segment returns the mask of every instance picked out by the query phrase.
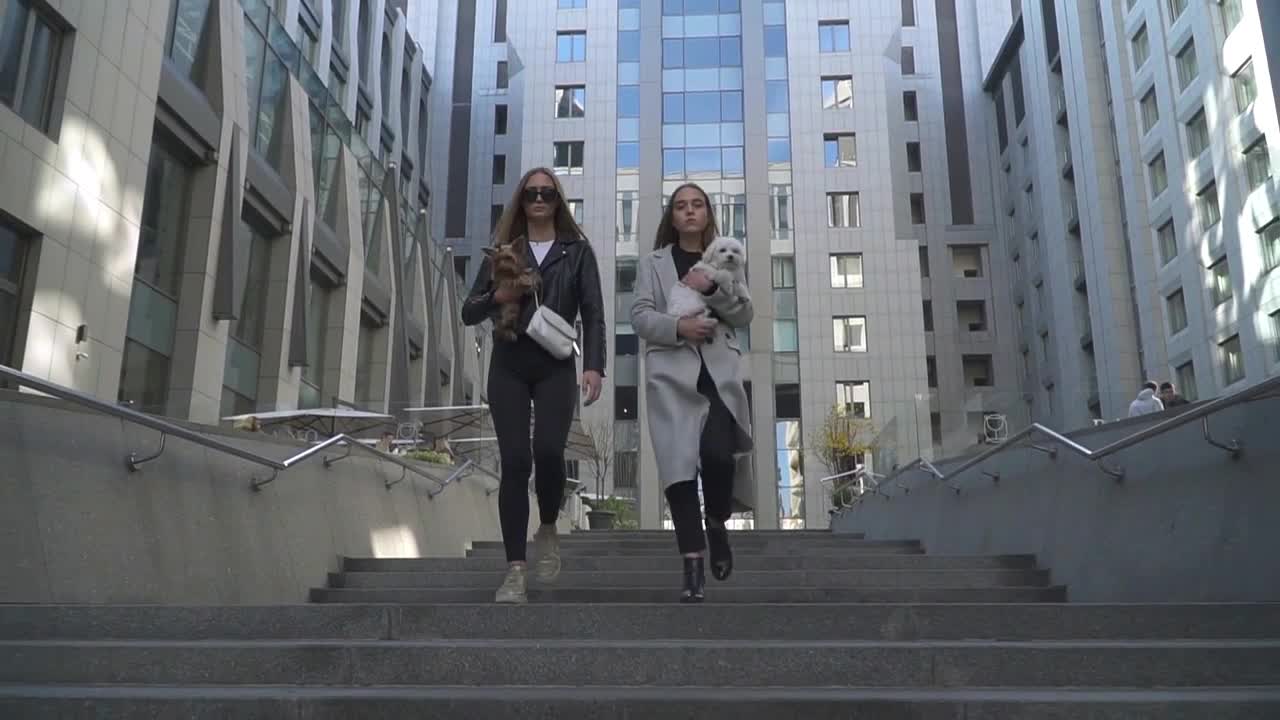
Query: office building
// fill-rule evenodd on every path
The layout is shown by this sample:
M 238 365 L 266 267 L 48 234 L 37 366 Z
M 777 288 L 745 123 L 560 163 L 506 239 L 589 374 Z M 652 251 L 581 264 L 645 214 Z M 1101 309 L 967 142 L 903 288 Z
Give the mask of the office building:
M 1144 379 L 1172 380 L 1189 400 L 1210 398 L 1262 381 L 1280 369 L 1280 207 L 1268 146 L 1277 133 L 1275 95 L 1267 61 L 1276 51 L 1279 7 L 1254 0 L 1143 0 L 1062 2 L 1030 0 L 1012 3 L 1017 17 L 984 83 L 990 97 L 988 131 L 998 142 L 989 167 L 1001 200 L 1000 237 L 1012 268 L 1023 386 L 1034 417 L 1055 427 L 1076 428 L 1091 420 L 1122 418 Z

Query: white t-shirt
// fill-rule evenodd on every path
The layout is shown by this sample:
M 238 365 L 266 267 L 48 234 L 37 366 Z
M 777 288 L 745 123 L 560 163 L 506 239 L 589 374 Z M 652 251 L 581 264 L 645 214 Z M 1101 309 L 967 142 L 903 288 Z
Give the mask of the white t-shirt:
M 541 265 L 553 245 L 556 241 L 552 240 L 543 242 L 528 242 L 531 248 L 538 264 Z

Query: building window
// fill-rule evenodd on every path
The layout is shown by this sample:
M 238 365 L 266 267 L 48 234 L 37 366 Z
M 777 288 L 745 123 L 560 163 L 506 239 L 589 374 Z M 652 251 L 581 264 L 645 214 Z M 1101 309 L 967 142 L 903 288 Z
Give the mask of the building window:
M 860 226 L 860 203 L 859 194 L 855 192 L 837 192 L 827 193 L 828 215 L 829 227 L 836 228 L 851 228 Z
M 1012 92 L 1012 99 L 1014 108 L 1015 120 L 1015 125 L 1020 125 L 1025 116 L 1025 99 L 1020 64 L 1020 58 L 1016 55 L 1010 65 L 1009 73 Z
M 0 100 L 30 125 L 47 134 L 53 129 L 55 87 L 59 77 L 62 36 L 61 23 L 39 5 L 27 0 L 10 0 L 0 5 Z
M 1271 169 L 1268 148 L 1265 135 L 1245 151 L 1247 176 L 1251 191 L 1260 187 L 1271 177 Z
M 616 195 L 616 241 L 620 243 L 627 242 L 636 242 L 636 238 L 638 211 L 638 191 L 618 191 Z
M 1238 335 L 1234 335 L 1223 342 L 1219 344 L 1220 358 L 1223 371 L 1223 379 L 1224 387 L 1230 386 L 1246 378 L 1240 340 Z
M 1159 153 L 1151 162 L 1148 167 L 1149 173 L 1149 180 L 1151 188 L 1151 195 L 1153 198 L 1157 197 L 1167 189 L 1167 174 L 1165 160 L 1163 153 Z
M 819 47 L 821 53 L 849 52 L 850 48 L 850 39 L 849 24 L 847 20 L 839 21 L 825 21 L 819 23 Z
M 1255 72 L 1251 59 L 1233 76 L 1233 91 L 1238 112 L 1242 113 L 1249 109 L 1256 97 L 1257 92 Z
M 1140 102 L 1144 133 L 1149 132 L 1155 127 L 1159 119 L 1159 114 L 1158 103 L 1155 89 L 1153 87 L 1143 96 Z
M 1177 367 L 1175 370 L 1179 392 L 1184 398 L 1190 402 L 1198 400 L 1198 390 L 1193 362 L 1190 361 Z
M 1167 265 L 1177 257 L 1178 253 L 1178 248 L 1175 228 L 1173 222 L 1169 221 L 1159 228 L 1157 232 L 1157 238 L 1160 258 L 1162 266 Z
M 924 332 L 934 332 L 934 320 L 932 304 L 931 300 L 924 300 L 922 303 L 923 322 Z
M 302 383 L 299 394 L 299 408 L 316 408 L 324 406 L 322 389 L 325 371 L 325 350 L 328 344 L 329 311 L 334 289 L 325 276 L 312 265 L 310 273 L 310 289 L 306 320 L 307 365 L 302 369 Z
M 778 524 L 780 529 L 802 529 L 805 525 L 805 495 L 803 438 L 800 419 L 783 420 L 780 413 L 775 423 L 777 488 L 778 498 Z M 786 386 L 775 386 L 775 396 L 786 388 L 794 388 L 798 403 L 798 386 L 793 383 Z
M 161 414 L 166 411 L 170 381 L 170 365 L 173 349 L 184 257 L 184 239 L 187 216 L 187 200 L 192 170 L 164 145 L 153 140 L 146 180 L 133 287 L 122 361 L 118 399 L 143 412 Z
M 555 118 L 570 118 L 585 117 L 585 86 L 576 85 L 574 86 L 556 86 L 555 91 Z
M 993 100 L 996 116 L 996 123 L 997 135 L 1001 152 L 1004 152 L 1008 145 L 1008 130 L 1005 103 L 1003 89 L 997 89 L 993 94 Z
M 1187 6 L 1187 0 L 1168 0 L 1168 5 L 1170 16 L 1170 22 L 1171 24 L 1179 18 Z
M 911 220 L 912 224 L 918 225 L 925 224 L 926 220 L 925 203 L 925 199 L 923 193 L 910 193 L 910 206 Z
M 32 235 L 24 229 L 10 223 L 0 214 L 0 363 L 10 367 L 20 367 L 16 354 L 19 306 L 22 299 L 22 283 L 26 253 Z M 168 386 L 166 376 L 164 386 Z
M 497 63 L 496 78 L 495 88 L 499 89 L 508 89 L 509 85 L 509 65 L 507 61 L 500 61 Z
M 770 213 L 771 239 L 784 240 L 791 238 L 791 223 L 790 200 L 791 184 L 770 184 Z
M 207 41 L 206 29 L 210 6 L 210 0 L 177 0 L 170 6 L 165 47 L 165 55 L 182 76 L 195 80 L 199 78 L 203 69 L 204 47 Z
M 916 91 L 904 91 L 903 96 L 904 118 L 905 121 L 913 122 L 918 121 L 918 114 L 917 95 Z
M 615 402 L 615 420 L 635 420 L 638 416 L 638 386 L 616 386 L 614 390 Z
M 250 240 L 246 260 L 244 291 L 236 318 L 230 321 L 226 353 L 222 399 L 222 417 L 252 412 L 257 409 L 258 387 L 265 336 L 267 291 L 271 277 L 270 272 L 271 241 L 250 225 L 248 234 Z
M 554 143 L 554 167 L 556 174 L 565 175 L 575 175 L 582 174 L 583 168 L 584 141 L 563 141 Z
M 773 324 L 773 349 L 775 353 L 792 352 L 798 352 L 798 325 L 796 319 L 774 319 Z
M 986 332 L 988 328 L 985 310 L 985 302 L 980 300 L 963 300 L 956 303 L 957 316 L 959 326 L 969 332 Z
M 1276 310 L 1269 314 L 1271 323 L 1273 354 L 1273 362 L 1280 363 L 1280 310 Z
M 921 147 L 919 142 L 912 141 L 906 143 L 907 168 L 909 172 L 922 172 L 922 167 Z
M 953 269 L 955 278 L 980 278 L 984 276 L 982 246 L 974 245 L 956 245 L 951 247 Z
M 504 104 L 495 105 L 495 135 L 506 135 L 508 131 L 508 106 Z
M 1200 219 L 1202 230 L 1206 232 L 1218 224 L 1221 219 L 1216 182 L 1211 182 L 1197 194 L 1197 213 Z
M 584 222 L 584 199 L 568 199 L 566 202 L 568 208 L 575 221 L 580 225 Z
M 1146 26 L 1144 24 L 1134 36 L 1132 40 L 1132 49 L 1135 71 L 1140 69 L 1146 62 L 1150 54 L 1149 38 Z
M 1179 80 L 1179 90 L 1186 90 L 1198 74 L 1198 62 L 1194 38 L 1178 52 L 1176 57 L 1177 73 Z
M 902 0 L 902 23 L 903 27 L 912 27 L 916 25 L 914 0 Z
M 835 316 L 833 320 L 834 352 L 867 352 L 866 326 L 866 318 L 862 316 Z
M 928 279 L 931 273 L 929 255 L 929 249 L 927 245 L 922 245 L 918 247 L 920 271 L 922 279 Z
M 794 289 L 796 285 L 796 274 L 794 256 L 774 256 L 771 261 L 772 288 L 777 289 Z
M 992 356 L 985 355 L 962 355 L 962 362 L 966 387 L 975 388 L 990 387 L 994 386 L 992 368 Z
M 562 63 L 585 62 L 585 45 L 586 33 L 582 31 L 557 32 L 557 62 Z
M 1231 280 L 1228 260 L 1224 257 L 1209 268 L 1210 280 L 1210 298 L 1213 307 L 1217 307 L 1225 303 L 1233 297 L 1233 289 Z
M 496 227 L 505 209 L 503 205 L 499 204 L 491 204 L 490 221 L 490 226 L 489 233 L 492 236 L 496 229 Z
M 839 253 L 830 255 L 831 287 L 841 289 L 863 288 L 863 261 L 861 253 Z
M 901 49 L 901 70 L 903 75 L 915 75 L 916 70 L 913 46 L 903 46 Z
M 926 361 L 927 387 L 934 389 L 938 388 L 938 378 L 936 356 L 930 355 L 925 358 Z
M 870 408 L 869 389 L 870 385 L 869 381 L 860 380 L 858 381 L 839 381 L 835 382 L 836 408 L 847 417 L 866 419 L 871 417 Z
M 852 76 L 824 76 L 821 80 L 821 86 L 824 109 L 847 109 L 853 107 L 852 90 L 853 85 Z
M 1175 335 L 1186 328 L 1188 324 L 1187 314 L 1183 290 L 1179 289 L 1166 298 L 1166 309 L 1168 317 L 1169 327 L 1171 335 Z
M 257 27 L 247 12 L 245 18 L 245 48 L 247 96 L 249 105 L 249 130 L 254 149 L 275 164 L 279 156 L 283 139 L 281 130 L 287 124 L 282 112 L 287 89 L 289 85 L 289 70 L 284 61 L 267 42 L 266 29 Z
M 493 43 L 504 43 L 508 40 L 507 27 L 507 0 L 496 0 L 495 5 Z
M 1280 220 L 1272 222 L 1262 229 L 1259 235 L 1261 243 L 1264 268 L 1263 272 L 1268 272 L 1280 266 Z
M 587 0 L 558 0 L 558 9 L 583 9 L 587 7 Z
M 1225 33 L 1229 35 L 1241 21 L 1243 16 L 1242 4 L 1241 0 L 1220 0 L 1221 12 Z
M 848 167 L 853 167 L 857 165 L 856 135 L 852 133 L 826 133 L 824 137 L 824 156 L 825 166 L 829 168 Z
M 1186 131 L 1189 155 L 1193 159 L 1197 158 L 1209 147 L 1209 137 L 1205 112 L 1202 108 L 1187 124 Z
M 493 158 L 492 179 L 492 184 L 497 185 L 505 184 L 506 166 L 506 154 L 495 154 Z

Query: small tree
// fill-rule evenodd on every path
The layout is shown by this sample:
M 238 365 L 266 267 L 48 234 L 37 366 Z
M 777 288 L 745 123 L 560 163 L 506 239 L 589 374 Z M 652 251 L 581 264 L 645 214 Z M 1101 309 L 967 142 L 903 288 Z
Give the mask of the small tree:
M 811 451 L 827 471 L 828 475 L 836 475 L 854 470 L 865 455 L 875 449 L 874 427 L 869 420 L 853 417 L 844 406 L 837 404 L 830 409 L 820 426 L 810 434 L 808 444 Z M 832 492 L 839 493 L 845 483 L 838 483 Z
M 603 481 L 610 471 L 614 458 L 614 424 L 607 420 L 594 420 L 583 424 L 583 430 L 589 441 L 585 451 L 585 461 L 595 479 L 596 498 L 603 498 Z

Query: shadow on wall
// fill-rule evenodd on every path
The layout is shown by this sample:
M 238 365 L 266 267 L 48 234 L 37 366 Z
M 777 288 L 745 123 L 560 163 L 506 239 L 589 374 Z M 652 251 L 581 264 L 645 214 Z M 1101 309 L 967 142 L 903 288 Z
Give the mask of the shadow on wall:
M 1280 398 L 1273 397 L 1228 408 L 1209 417 L 1211 435 L 1220 442 L 1237 439 L 1244 448 L 1238 460 L 1205 441 L 1200 421 L 1189 423 L 1114 454 L 1105 462 L 1125 469 L 1124 481 L 1118 482 L 1078 455 L 1062 450 L 1055 459 L 1025 445 L 1002 452 L 943 484 L 918 471 L 886 491 L 890 498 L 871 495 L 831 523 L 835 532 L 864 532 L 869 539 L 920 539 L 930 553 L 951 555 L 1033 553 L 1073 601 L 1116 602 L 1280 601 L 1280 563 L 1275 563 L 1274 548 L 1280 545 L 1280 524 L 1274 519 L 1280 503 L 1280 449 L 1275 442 L 1275 429 L 1280 423 Z M 1165 417 L 1154 415 L 1151 421 L 1110 424 L 1093 431 L 1072 434 L 1072 439 L 1094 450 Z M 984 473 L 998 473 L 998 483 Z
M 128 453 L 150 454 L 159 446 L 159 434 L 115 419 L 71 409 L 59 401 L 5 392 L 0 395 L 0 547 L 0 602 L 260 604 L 305 602 L 309 588 L 322 585 L 342 556 L 462 556 L 473 541 L 498 539 L 497 509 L 479 480 L 454 483 L 433 500 L 426 495 L 437 485 L 410 474 L 389 490 L 383 485 L 401 478 L 400 468 L 355 455 L 328 469 L 316 458 L 288 470 L 256 494 L 248 488 L 252 476 L 265 477 L 264 468 L 179 440 L 170 440 L 160 458 L 132 474 L 122 462 Z M 197 426 L 202 431 L 221 434 L 252 452 L 282 459 L 298 451 L 300 444 Z

